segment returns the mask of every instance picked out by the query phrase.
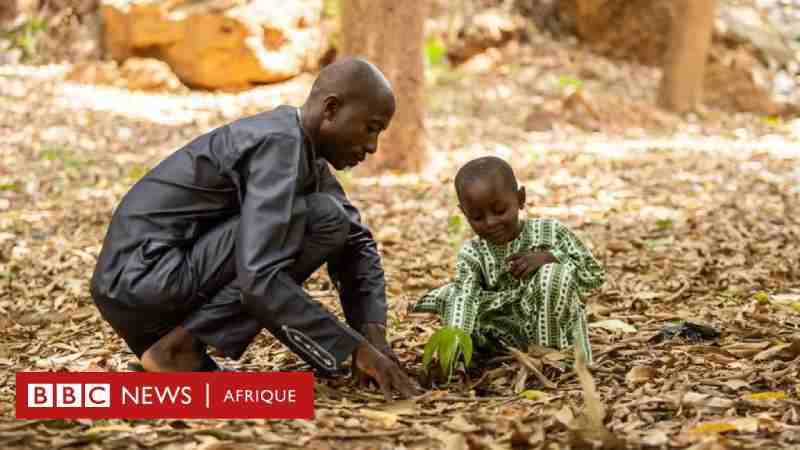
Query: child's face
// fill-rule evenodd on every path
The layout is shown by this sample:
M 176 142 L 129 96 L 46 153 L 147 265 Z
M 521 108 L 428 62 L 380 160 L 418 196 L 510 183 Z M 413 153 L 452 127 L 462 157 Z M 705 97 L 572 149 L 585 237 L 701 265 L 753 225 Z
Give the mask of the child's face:
M 465 215 L 473 231 L 480 237 L 496 245 L 507 243 L 518 236 L 520 229 L 519 224 L 518 211 L 524 207 L 525 199 L 524 187 L 521 187 L 516 191 L 496 176 L 489 179 L 481 179 L 462 187 L 460 198 L 460 209 Z
M 326 100 L 323 118 L 320 128 L 320 140 L 319 145 L 321 155 L 338 170 L 355 166 L 364 161 L 368 153 L 373 154 L 377 151 L 379 134 L 389 125 L 394 112 L 394 99 L 387 96 L 381 96 L 371 101 L 350 102 L 343 104 L 337 100 L 330 101 Z

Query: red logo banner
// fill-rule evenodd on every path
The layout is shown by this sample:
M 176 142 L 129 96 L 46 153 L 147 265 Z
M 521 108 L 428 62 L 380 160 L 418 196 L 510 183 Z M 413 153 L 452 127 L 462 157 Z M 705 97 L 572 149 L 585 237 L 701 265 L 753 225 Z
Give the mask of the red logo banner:
M 314 375 L 310 372 L 277 372 L 255 373 L 222 372 L 161 373 L 112 372 L 16 372 L 16 418 L 21 419 L 75 419 L 79 418 L 98 419 L 150 419 L 154 418 L 207 419 L 240 419 L 251 418 L 274 419 L 311 419 L 314 415 Z

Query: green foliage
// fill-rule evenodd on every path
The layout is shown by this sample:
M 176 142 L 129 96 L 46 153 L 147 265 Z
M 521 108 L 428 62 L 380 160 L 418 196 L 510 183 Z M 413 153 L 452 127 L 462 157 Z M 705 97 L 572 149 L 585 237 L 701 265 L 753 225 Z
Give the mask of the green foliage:
M 341 0 L 324 0 L 323 4 L 322 17 L 323 21 L 332 21 L 335 25 L 331 30 L 328 38 L 330 47 L 334 49 L 340 50 L 342 46 L 341 19 Z
M 757 302 L 758 303 L 765 304 L 769 304 L 770 300 L 769 295 L 767 292 L 763 291 L 757 291 L 753 296 L 753 300 Z
M 42 32 L 46 31 L 47 25 L 43 19 L 37 17 L 33 17 L 25 22 L 17 28 L 6 33 L 6 38 L 9 39 L 13 47 L 19 48 L 23 53 L 23 58 L 28 60 L 34 58 L 37 52 L 39 38 Z
M 441 375 L 446 381 L 449 381 L 455 368 L 460 361 L 459 357 L 463 357 L 464 366 L 468 367 L 471 362 L 473 351 L 473 344 L 470 336 L 462 330 L 452 327 L 444 327 L 434 333 L 424 347 L 423 360 L 423 367 L 427 371 L 435 355 L 439 363 L 439 367 Z
M 519 395 L 524 398 L 532 401 L 545 400 L 549 397 L 547 393 L 537 390 L 523 390 Z
M 570 75 L 561 75 L 558 82 L 561 89 L 565 88 L 572 87 L 576 89 L 580 88 L 583 84 L 583 81 L 577 78 Z
M 674 236 L 669 236 L 664 238 L 650 239 L 643 241 L 648 250 L 659 250 L 671 247 L 674 242 Z
M 432 36 L 426 40 L 423 51 L 424 53 L 425 77 L 426 81 L 429 85 L 436 85 L 450 83 L 460 80 L 465 75 L 459 70 L 457 70 L 451 66 L 447 57 L 447 42 L 441 38 L 436 36 Z M 427 101 L 430 103 L 441 100 L 439 96 L 431 95 Z
M 668 218 L 663 218 L 665 219 L 658 219 L 656 222 L 656 226 L 660 231 L 664 231 L 668 230 L 672 228 L 674 224 L 673 220 Z
M 16 274 L 14 272 L 8 271 L 1 271 L 0 274 L 0 279 L 12 280 L 16 278 Z
M 336 173 L 336 177 L 342 186 L 345 191 L 349 191 L 353 184 L 353 176 L 350 168 L 347 168 Z
M 448 220 L 448 232 L 451 234 L 460 233 L 463 227 L 463 221 L 462 216 L 458 215 L 459 214 L 455 214 L 450 216 Z
M 60 161 L 67 169 L 80 169 L 84 166 L 85 162 L 75 156 L 75 153 L 66 147 L 58 145 L 46 147 L 41 151 L 41 156 L 44 160 L 51 161 Z
M 737 290 L 728 288 L 722 291 L 716 292 L 715 296 L 715 300 L 724 305 L 733 305 L 740 304 L 746 299 L 746 295 L 742 293 Z
M 324 0 L 323 5 L 322 17 L 325 19 L 332 19 L 339 20 L 341 16 L 341 5 L 340 0 Z
M 136 164 L 131 166 L 128 172 L 127 177 L 131 182 L 135 182 L 143 178 L 146 173 L 146 168 L 142 165 Z
M 10 182 L 12 183 L 0 183 L 0 191 L 18 191 L 21 189 L 20 188 L 19 184 L 15 182 Z
M 462 215 L 457 213 L 450 216 L 448 220 L 448 235 L 451 246 L 456 250 L 458 250 L 463 242 L 468 231 L 468 226 Z
M 444 42 L 439 37 L 431 37 L 426 41 L 424 49 L 425 59 L 427 67 L 437 67 L 446 62 L 446 56 L 447 50 Z
M 400 327 L 401 326 L 401 322 L 399 318 L 398 317 L 396 312 L 390 309 L 387 314 L 387 328 L 390 329 L 395 329 Z

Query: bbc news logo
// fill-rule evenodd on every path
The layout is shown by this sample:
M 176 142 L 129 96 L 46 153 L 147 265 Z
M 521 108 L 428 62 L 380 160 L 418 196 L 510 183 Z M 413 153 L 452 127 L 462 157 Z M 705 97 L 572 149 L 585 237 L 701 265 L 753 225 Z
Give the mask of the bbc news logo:
M 102 384 L 87 383 L 87 384 L 72 383 L 66 384 L 32 383 L 27 385 L 27 407 L 32 408 L 79 408 L 83 407 L 92 408 L 110 407 L 110 384 L 106 383 Z
M 116 373 L 94 372 L 78 373 L 56 372 L 17 372 L 16 377 L 16 417 L 21 419 L 78 418 L 100 419 L 105 418 L 135 419 L 140 418 L 256 418 L 275 419 L 314 418 L 314 375 L 308 372 L 233 373 L 229 372 L 203 373 Z

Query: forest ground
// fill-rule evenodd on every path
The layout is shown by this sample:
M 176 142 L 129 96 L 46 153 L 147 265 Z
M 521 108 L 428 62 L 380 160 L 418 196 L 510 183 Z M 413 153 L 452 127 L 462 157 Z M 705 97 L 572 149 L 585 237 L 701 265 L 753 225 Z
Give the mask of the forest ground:
M 609 272 L 605 286 L 587 298 L 596 363 L 591 371 L 606 415 L 605 426 L 620 442 L 603 444 L 642 448 L 795 448 L 800 445 L 800 393 L 797 388 L 800 349 L 800 223 L 797 212 L 800 189 L 800 121 L 714 111 L 676 117 L 653 108 L 658 71 L 582 54 L 568 43 L 535 43 L 498 56 L 491 70 L 432 69 L 428 87 L 430 163 L 418 174 L 371 177 L 356 170 L 338 175 L 379 241 L 388 287 L 390 337 L 394 349 L 413 374 L 421 370 L 422 347 L 439 322 L 433 317 L 405 314 L 407 304 L 448 279 L 454 268 L 455 248 L 468 233 L 453 198 L 452 177 L 460 163 L 478 155 L 493 154 L 508 158 L 528 192 L 527 216 L 556 217 L 580 234 Z M 519 381 L 520 368 L 513 358 L 495 360 L 450 385 L 437 387 L 416 400 L 383 404 L 378 391 L 358 391 L 346 380 L 318 382 L 315 420 L 194 420 L 22 421 L 14 419 L 14 372 L 26 370 L 124 370 L 132 356 L 99 315 L 90 300 L 88 283 L 112 209 L 123 194 L 150 167 L 196 135 L 235 118 L 284 103 L 300 105 L 311 83 L 311 76 L 234 95 L 192 92 L 182 95 L 143 93 L 63 81 L 69 66 L 1 66 L 0 71 L 0 409 L 0 444 L 4 448 L 162 448 L 166 449 L 287 448 L 590 448 L 578 417 L 585 413 L 585 396 L 573 372 L 560 370 L 552 355 L 543 359 L 544 372 L 558 387 L 544 389 L 534 376 Z M 239 361 L 222 361 L 226 366 L 247 371 L 298 370 L 305 366 L 264 332 Z M 698 342 L 674 339 L 655 344 L 648 341 L 665 326 L 678 320 L 690 320 L 719 329 L 721 338 Z M 306 287 L 319 300 L 341 315 L 326 275 L 317 274 Z

